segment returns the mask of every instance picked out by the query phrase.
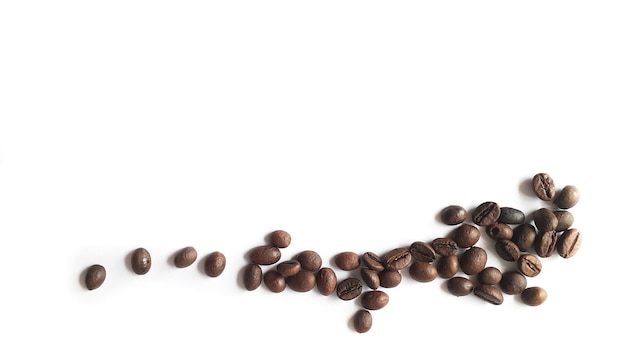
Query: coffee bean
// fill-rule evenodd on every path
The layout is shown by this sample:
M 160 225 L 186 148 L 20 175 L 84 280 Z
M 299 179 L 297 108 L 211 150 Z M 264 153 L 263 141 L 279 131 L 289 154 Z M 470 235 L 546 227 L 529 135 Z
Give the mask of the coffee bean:
M 465 208 L 461 206 L 457 205 L 451 205 L 442 209 L 440 213 L 441 220 L 444 224 L 449 225 L 455 225 L 459 224 L 463 222 L 467 219 L 468 214 Z
M 477 274 L 477 279 L 479 283 L 489 285 L 494 285 L 499 284 L 502 278 L 502 274 L 501 270 L 495 267 L 486 267 Z
M 555 183 L 550 175 L 546 173 L 539 173 L 534 175 L 532 179 L 532 183 L 533 191 L 538 198 L 545 201 L 551 201 L 555 197 L 556 191 Z
M 103 265 L 95 264 L 89 267 L 86 272 L 85 281 L 86 288 L 89 290 L 94 290 L 98 288 L 102 285 L 105 280 L 106 276 L 106 270 Z
M 447 280 L 446 285 L 450 293 L 456 296 L 466 296 L 472 293 L 474 285 L 470 279 L 461 276 L 457 276 Z
M 281 252 L 279 248 L 275 246 L 271 245 L 261 245 L 253 248 L 249 253 L 249 257 L 251 262 L 259 265 L 269 265 L 273 264 L 277 262 L 281 259 Z
M 356 332 L 360 333 L 364 333 L 368 332 L 371 328 L 373 323 L 373 319 L 370 311 L 363 309 L 358 310 L 354 316 L 353 321 L 354 327 Z
M 564 258 L 570 258 L 576 254 L 580 247 L 582 241 L 582 237 L 580 233 L 577 229 L 571 228 L 562 233 L 559 238 L 557 242 L 557 251 L 560 256 Z
M 434 250 L 431 245 L 425 242 L 420 241 L 416 241 L 410 245 L 409 249 L 412 259 L 419 261 L 432 262 L 436 259 L 436 254 Z
M 189 246 L 182 249 L 175 255 L 174 260 L 174 265 L 178 268 L 184 268 L 189 266 L 194 263 L 197 258 L 197 250 L 193 247 Z
M 409 268 L 409 273 L 411 277 L 415 280 L 419 282 L 430 282 L 434 280 L 438 275 L 437 269 L 435 265 L 430 262 L 416 261 L 411 264 Z
M 316 252 L 312 250 L 306 250 L 299 253 L 296 258 L 300 263 L 302 269 L 312 271 L 316 271 L 320 269 L 322 265 L 322 259 L 320 255 Z
M 287 286 L 294 291 L 299 292 L 307 292 L 312 290 L 316 285 L 316 273 L 306 270 L 301 270 L 296 274 L 292 276 L 286 277 Z
M 271 245 L 278 248 L 285 248 L 289 246 L 291 242 L 291 235 L 287 232 L 283 230 L 276 230 L 272 232 L 271 232 L 269 236 L 269 241 L 270 245 Z
M 378 273 L 379 278 L 380 286 L 386 288 L 391 288 L 396 287 L 402 282 L 402 277 L 401 272 L 397 270 L 386 269 Z
M 496 222 L 491 224 L 486 227 L 486 232 L 489 237 L 494 240 L 502 239 L 506 239 L 508 240 L 512 239 L 513 235 L 513 230 L 508 224 Z
M 526 288 L 527 282 L 526 276 L 521 273 L 517 271 L 509 271 L 502 274 L 502 278 L 500 282 L 500 287 L 503 293 L 507 294 L 512 295 L 520 294 Z
M 338 283 L 336 290 L 337 295 L 340 299 L 345 300 L 350 300 L 354 299 L 360 295 L 362 291 L 362 284 L 360 280 L 356 278 L 347 278 Z
M 451 278 L 457 274 L 459 270 L 459 261 L 457 255 L 453 254 L 448 256 L 443 256 L 438 259 L 436 266 L 436 270 L 439 276 L 440 277 L 446 279 Z
M 520 210 L 514 208 L 508 207 L 500 207 L 500 215 L 496 222 L 508 224 L 520 224 L 524 223 L 525 219 L 525 213 Z
M 532 247 L 533 249 L 537 233 L 536 228 L 531 224 L 526 223 L 518 226 L 513 229 L 513 237 L 511 240 L 517 245 L 520 251 L 528 252 Z
M 131 256 L 131 267 L 134 272 L 139 275 L 144 275 L 150 270 L 152 261 L 151 260 L 151 256 L 148 250 L 140 247 L 134 250 Z
M 383 263 L 386 269 L 393 270 L 401 270 L 407 267 L 411 264 L 412 259 L 411 254 L 408 248 L 403 247 L 394 249 L 386 253 L 383 257 Z
M 286 260 L 281 262 L 276 266 L 276 270 L 283 275 L 287 277 L 292 276 L 298 273 L 301 269 L 301 265 L 299 261 L 294 259 L 290 259 L 292 260 Z
M 557 232 L 552 230 L 553 231 L 547 231 L 539 234 L 536 240 L 535 245 L 535 250 L 536 254 L 540 257 L 549 257 L 555 252 L 557 244 L 558 238 L 559 238 Z
M 562 189 L 554 199 L 554 203 L 558 208 L 563 209 L 568 209 L 573 207 L 579 202 L 580 196 L 579 190 L 575 186 L 571 185 L 567 185 Z
M 498 204 L 491 201 L 481 203 L 473 212 L 472 217 L 473 222 L 477 225 L 482 226 L 487 226 L 497 221 L 500 215 L 500 208 Z
M 557 226 L 554 231 L 561 232 L 562 232 L 568 229 L 573 225 L 574 221 L 574 217 L 572 213 L 566 210 L 554 210 L 553 212 L 556 217 L 557 217 L 558 221 Z
M 360 265 L 360 258 L 358 254 L 350 251 L 345 251 L 347 252 L 342 252 L 336 255 L 334 259 L 335 259 L 335 263 L 338 268 L 347 271 L 356 270 Z
M 431 242 L 431 246 L 435 252 L 437 254 L 441 256 L 448 256 L 457 254 L 458 247 L 457 243 L 453 239 L 440 237 L 442 238 L 436 238 Z
M 374 289 L 374 290 L 379 288 L 380 286 L 380 280 L 379 273 L 374 270 L 367 268 L 362 268 L 361 271 L 361 277 L 363 281 L 369 288 Z
M 476 296 L 492 304 L 497 305 L 501 305 L 503 302 L 503 295 L 501 290 L 497 286 L 493 285 L 478 284 L 474 289 L 473 292 Z
M 552 231 L 556 229 L 558 225 L 558 219 L 552 210 L 546 208 L 542 208 L 535 211 L 533 215 L 533 219 L 538 232 Z
M 521 294 L 521 299 L 524 304 L 531 306 L 536 306 L 540 305 L 546 301 L 547 297 L 547 293 L 544 288 L 538 287 L 527 287 Z
M 366 252 L 362 255 L 361 259 L 364 265 L 370 269 L 375 271 L 379 272 L 385 269 L 382 259 L 376 254 L 372 252 Z
M 265 285 L 271 292 L 278 293 L 283 292 L 286 288 L 286 280 L 284 276 L 276 270 L 273 269 L 266 272 L 263 279 Z
M 478 273 L 485 268 L 487 260 L 487 252 L 483 248 L 474 246 L 475 247 L 471 247 L 461 254 L 459 261 L 460 267 L 463 272 L 468 275 L 474 275 Z
M 521 253 L 518 246 L 511 240 L 504 239 L 500 239 L 495 242 L 495 249 L 497 254 L 505 261 L 514 262 L 518 260 Z
M 361 297 L 361 303 L 364 308 L 370 310 L 378 310 L 383 308 L 387 305 L 389 301 L 389 297 L 387 293 L 383 291 L 379 290 L 374 290 L 372 291 L 368 291 L 363 293 Z
M 316 282 L 318 290 L 323 296 L 328 296 L 335 292 L 337 284 L 337 277 L 335 271 L 331 268 L 327 267 L 323 267 L 318 270 L 317 275 Z
M 247 291 L 251 291 L 255 290 L 261 285 L 263 277 L 262 271 L 261 267 L 257 264 L 253 263 L 248 263 L 243 272 L 243 284 Z
M 474 246 L 479 240 L 481 236 L 480 230 L 476 226 L 469 224 L 465 223 L 458 226 L 450 232 L 449 237 L 456 243 L 459 248 L 468 248 Z
M 542 265 L 541 261 L 538 257 L 530 253 L 526 253 L 521 255 L 517 262 L 517 266 L 519 271 L 523 274 L 528 277 L 534 277 L 540 274 L 542 269 Z
M 226 258 L 224 254 L 218 251 L 214 251 L 208 255 L 205 261 L 204 269 L 206 274 L 210 277 L 217 277 L 221 275 L 225 269 L 226 263 Z

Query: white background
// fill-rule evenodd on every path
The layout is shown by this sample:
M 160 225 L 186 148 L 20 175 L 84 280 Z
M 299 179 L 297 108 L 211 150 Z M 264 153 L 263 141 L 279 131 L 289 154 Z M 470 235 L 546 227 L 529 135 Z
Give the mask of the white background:
M 499 350 L 589 348 L 606 349 L 621 342 L 625 309 L 619 281 L 623 273 L 624 127 L 626 87 L 626 5 L 619 1 L 390 1 L 223 1 L 5 1 L 0 4 L 0 296 L 1 350 L 24 351 L 57 349 L 94 351 L 247 349 L 274 350 L 344 350 L 355 348 Z M 581 190 L 581 202 L 571 210 L 584 241 L 579 254 L 568 260 L 556 256 L 543 261 L 544 271 L 527 284 L 546 288 L 550 297 L 541 307 L 527 307 L 512 295 L 496 307 L 471 296 L 459 298 L 447 293 L 442 279 L 420 284 L 405 274 L 399 287 L 388 289 L 390 304 L 373 314 L 374 326 L 367 334 L 357 334 L 349 324 L 360 303 L 317 293 L 246 291 L 239 282 L 247 250 L 265 242 L 266 233 L 279 228 L 292 233 L 292 244 L 282 252 L 286 259 L 305 249 L 316 250 L 330 267 L 332 255 L 344 250 L 379 252 L 444 235 L 451 229 L 436 220 L 438 210 L 453 203 L 471 208 L 488 199 L 529 212 L 547 204 L 529 195 L 525 182 L 537 172 L 549 172 L 559 188 L 571 183 Z M 129 252 L 141 245 L 152 251 L 153 268 L 146 276 L 133 275 L 127 264 Z M 227 268 L 219 278 L 209 278 L 202 272 L 202 258 L 216 249 L 227 255 Z M 107 267 L 108 277 L 101 288 L 89 292 L 80 281 L 85 268 L 96 262 Z M 201 258 L 188 269 L 176 269 L 169 263 L 175 250 L 194 245 Z M 505 268 L 484 236 L 480 243 L 491 252 L 488 264 Z

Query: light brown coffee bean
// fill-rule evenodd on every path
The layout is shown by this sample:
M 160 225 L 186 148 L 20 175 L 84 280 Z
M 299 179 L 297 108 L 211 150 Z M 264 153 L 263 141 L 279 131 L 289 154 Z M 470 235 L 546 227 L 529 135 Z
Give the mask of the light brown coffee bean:
M 541 261 L 538 257 L 530 253 L 526 253 L 521 255 L 517 262 L 517 266 L 519 271 L 523 274 L 528 277 L 534 277 L 540 274 L 542 269 L 542 265 Z
M 545 208 L 540 208 L 533 213 L 533 219 L 538 232 L 555 231 L 558 225 L 558 218 L 551 209 Z
M 538 306 L 544 303 L 547 299 L 547 294 L 546 290 L 540 287 L 527 287 L 521 294 L 521 299 L 524 304 L 531 306 Z
M 487 253 L 482 247 L 473 246 L 462 253 L 459 259 L 460 268 L 465 274 L 470 275 L 474 275 L 478 273 L 485 268 L 487 261 Z
M 473 292 L 476 296 L 492 304 L 497 305 L 501 305 L 503 302 L 503 295 L 501 289 L 494 285 L 479 284 L 474 288 Z
M 254 263 L 250 263 L 245 266 L 243 273 L 243 284 L 247 291 L 251 291 L 256 290 L 261 284 L 263 279 L 263 275 L 261 267 L 257 264 Z
M 410 253 L 412 259 L 418 261 L 433 262 L 436 257 L 436 253 L 430 244 L 422 241 L 416 241 L 411 244 L 409 248 Z
M 553 212 L 556 217 L 557 217 L 558 221 L 555 231 L 560 232 L 562 232 L 568 229 L 572 226 L 574 222 L 574 218 L 573 214 L 569 211 L 565 210 L 554 210 Z
M 148 250 L 141 247 L 134 250 L 131 256 L 131 267 L 134 272 L 139 275 L 145 275 L 151 268 L 152 261 L 151 260 L 151 256 Z
M 527 285 L 527 281 L 526 276 L 521 273 L 517 271 L 508 271 L 502 274 L 502 278 L 500 282 L 500 287 L 503 293 L 511 295 L 516 295 L 521 293 L 525 289 Z
M 513 229 L 508 224 L 496 222 L 491 224 L 486 227 L 486 232 L 489 237 L 494 240 L 504 239 L 508 240 L 512 239 L 513 235 Z
M 378 310 L 383 308 L 387 305 L 389 301 L 389 297 L 387 293 L 383 291 L 379 290 L 368 291 L 363 293 L 361 297 L 361 303 L 364 308 L 370 310 Z
M 279 248 L 275 246 L 271 245 L 261 245 L 253 248 L 249 253 L 249 258 L 251 262 L 260 265 L 269 265 L 277 263 L 281 258 L 281 252 Z
M 548 257 L 552 256 L 556 249 L 557 244 L 559 236 L 556 231 L 552 230 L 553 231 L 547 231 L 539 234 L 536 240 L 535 245 L 535 250 L 536 254 L 540 257 Z
M 554 200 L 554 204 L 561 209 L 568 209 L 574 207 L 578 202 L 580 198 L 580 194 L 578 188 L 572 185 L 568 185 L 558 192 L 558 193 Z
M 449 233 L 449 237 L 456 243 L 459 248 L 468 248 L 473 246 L 480 240 L 481 234 L 479 228 L 471 224 L 463 223 L 455 228 Z
M 434 250 L 437 254 L 441 256 L 445 256 L 456 255 L 458 249 L 458 245 L 453 239 L 449 238 L 439 237 L 441 238 L 435 238 L 432 242 L 431 240 L 431 245 Z
M 532 224 L 526 223 L 518 226 L 513 229 L 513 238 L 511 239 L 518 247 L 522 251 L 526 252 L 533 248 L 536 239 L 537 233 L 536 228 Z
M 299 253 L 296 258 L 300 263 L 302 269 L 310 271 L 318 271 L 321 267 L 323 262 L 321 256 L 316 252 L 312 250 L 306 250 Z
M 514 262 L 518 260 L 521 253 L 518 246 L 511 240 L 504 239 L 500 239 L 496 241 L 495 246 L 496 253 L 500 256 L 499 257 L 506 261 Z
M 386 269 L 393 270 L 401 270 L 407 267 L 411 264 L 412 259 L 411 254 L 408 248 L 403 247 L 394 249 L 386 253 L 383 257 L 383 264 Z
M 380 286 L 380 280 L 379 273 L 374 270 L 367 268 L 361 268 L 361 277 L 363 281 L 369 288 L 374 289 L 374 290 L 379 288 Z
M 581 245 L 582 241 L 582 237 L 580 233 L 577 229 L 571 228 L 562 233 L 559 237 L 557 244 L 557 251 L 560 256 L 564 258 L 570 258 L 575 255 L 578 251 Z
M 271 269 L 264 274 L 263 281 L 265 285 L 271 292 L 278 293 L 283 292 L 286 288 L 286 279 L 282 274 L 275 270 Z
M 364 309 L 360 309 L 355 313 L 353 320 L 354 327 L 356 332 L 360 333 L 364 333 L 368 332 L 371 328 L 373 324 L 373 319 L 371 314 L 369 310 Z
M 495 267 L 486 267 L 477 274 L 477 279 L 479 283 L 489 285 L 494 285 L 499 284 L 502 278 L 502 274 L 501 270 Z
M 279 263 L 276 267 L 276 270 L 286 277 L 295 275 L 296 274 L 301 270 L 301 266 L 300 262 L 294 259 L 290 259 L 292 260 L 287 260 Z
M 446 283 L 447 288 L 450 293 L 456 296 L 466 296 L 472 293 L 474 286 L 473 282 L 469 279 L 465 277 L 459 276 L 455 276 L 455 277 L 448 279 Z
M 291 235 L 287 232 L 283 230 L 276 230 L 272 232 L 271 232 L 269 236 L 269 244 L 278 248 L 286 248 L 290 245 L 291 241 Z
M 463 207 L 459 205 L 451 205 L 442 209 L 440 213 L 440 217 L 442 222 L 447 225 L 455 225 L 459 224 L 463 222 L 467 219 L 468 214 L 467 210 Z
M 319 292 L 324 296 L 328 296 L 335 292 L 337 284 L 337 277 L 335 272 L 332 268 L 328 267 L 322 267 L 317 273 L 316 284 Z
M 545 201 L 551 201 L 555 197 L 556 193 L 556 189 L 555 184 L 552 178 L 549 174 L 545 173 L 539 173 L 534 175 L 532 179 L 532 183 L 533 191 L 538 198 Z
M 374 271 L 379 272 L 383 270 L 385 268 L 382 260 L 380 256 L 372 252 L 366 252 L 362 255 L 361 260 L 365 266 Z
M 356 278 L 346 278 L 337 284 L 336 292 L 338 297 L 342 300 L 352 300 L 356 298 L 361 294 L 362 290 L 362 284 L 360 280 Z
M 85 281 L 86 288 L 89 290 L 94 290 L 98 288 L 102 285 L 106 278 L 106 270 L 103 265 L 95 264 L 89 267 L 86 272 Z
M 307 292 L 312 290 L 316 285 L 316 275 L 314 272 L 306 270 L 302 270 L 294 275 L 286 278 L 287 286 L 294 291 L 299 292 Z
M 434 280 L 438 275 L 437 269 L 435 265 L 430 262 L 416 261 L 410 265 L 409 269 L 409 273 L 411 277 L 415 280 L 419 282 L 430 282 Z
M 357 253 L 349 251 L 345 251 L 338 254 L 334 257 L 335 264 L 339 269 L 347 271 L 351 271 L 357 269 L 360 265 L 360 257 Z
M 501 210 L 499 206 L 496 202 L 488 201 L 484 202 L 477 206 L 472 215 L 472 219 L 475 224 L 481 226 L 487 226 L 492 224 L 496 222 L 500 215 Z
M 226 258 L 224 254 L 218 251 L 214 251 L 208 255 L 205 261 L 204 266 L 205 273 L 210 277 L 217 277 L 221 275 L 224 271 L 226 266 Z
M 396 287 L 400 284 L 402 280 L 402 276 L 399 270 L 394 270 L 386 269 L 378 273 L 379 278 L 380 286 L 386 288 L 391 288 Z
M 194 263 L 197 258 L 197 250 L 193 247 L 189 246 L 182 249 L 178 251 L 174 258 L 174 265 L 178 268 L 184 268 L 189 266 Z
M 459 261 L 457 255 L 453 254 L 453 255 L 439 257 L 436 266 L 437 266 L 436 270 L 439 276 L 440 277 L 446 279 L 454 277 L 458 273 L 459 269 Z

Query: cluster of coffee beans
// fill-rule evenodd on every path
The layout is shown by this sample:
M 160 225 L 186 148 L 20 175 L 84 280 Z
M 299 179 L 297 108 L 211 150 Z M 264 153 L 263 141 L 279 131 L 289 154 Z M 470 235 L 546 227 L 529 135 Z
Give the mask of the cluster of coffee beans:
M 243 269 L 243 286 L 250 292 L 263 285 L 272 292 L 279 293 L 288 289 L 298 292 L 316 291 L 325 296 L 336 295 L 340 300 L 349 301 L 359 298 L 361 306 L 352 318 L 354 329 L 361 334 L 371 330 L 373 320 L 371 311 L 382 309 L 389 303 L 389 296 L 385 289 L 396 287 L 403 281 L 403 272 L 407 271 L 411 279 L 420 282 L 432 282 L 438 277 L 446 280 L 446 288 L 453 296 L 466 296 L 472 294 L 494 305 L 502 305 L 505 295 L 520 295 L 522 302 L 530 306 L 540 306 L 547 298 L 547 291 L 541 287 L 528 285 L 528 279 L 539 275 L 542 269 L 542 259 L 557 254 L 563 258 L 571 258 L 581 246 L 581 234 L 573 226 L 574 216 L 569 210 L 578 203 L 580 197 L 577 187 L 570 185 L 558 189 L 549 174 L 539 172 L 531 180 L 534 195 L 546 202 L 546 206 L 536 210 L 530 216 L 513 207 L 501 206 L 495 201 L 485 201 L 471 211 L 459 205 L 449 205 L 440 211 L 441 222 L 454 227 L 448 234 L 428 241 L 416 241 L 401 247 L 388 250 L 380 255 L 372 251 L 359 254 L 351 251 L 340 252 L 333 257 L 334 267 L 324 266 L 322 257 L 314 250 L 303 250 L 290 259 L 283 258 L 281 250 L 290 246 L 292 238 L 288 232 L 281 230 L 272 231 L 267 237 L 267 243 L 252 248 L 247 254 L 248 262 Z M 490 240 L 494 251 L 504 262 L 512 262 L 514 269 L 502 269 L 487 265 L 488 251 L 477 245 L 484 232 Z M 151 260 L 149 252 L 143 248 L 138 248 L 132 253 L 131 265 L 134 272 L 142 276 L 150 270 Z M 226 258 L 222 253 L 216 251 L 207 256 L 205 271 L 208 276 L 217 277 L 225 270 Z M 86 285 L 89 290 L 97 288 L 104 282 L 106 271 L 102 265 L 94 265 L 87 269 Z M 177 252 L 174 258 L 174 265 L 179 268 L 188 267 L 198 258 L 194 247 L 185 247 Z M 339 280 L 335 269 L 350 273 L 347 278 Z

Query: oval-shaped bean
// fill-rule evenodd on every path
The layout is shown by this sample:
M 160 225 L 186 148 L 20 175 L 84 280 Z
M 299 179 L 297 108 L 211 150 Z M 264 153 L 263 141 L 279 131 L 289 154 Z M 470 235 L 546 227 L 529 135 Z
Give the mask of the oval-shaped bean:
M 151 256 L 148 250 L 140 247 L 134 250 L 131 256 L 131 267 L 134 272 L 139 275 L 144 275 L 150 270 L 152 262 L 151 260 Z

